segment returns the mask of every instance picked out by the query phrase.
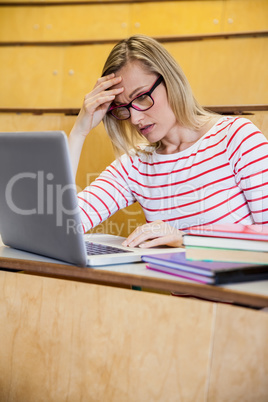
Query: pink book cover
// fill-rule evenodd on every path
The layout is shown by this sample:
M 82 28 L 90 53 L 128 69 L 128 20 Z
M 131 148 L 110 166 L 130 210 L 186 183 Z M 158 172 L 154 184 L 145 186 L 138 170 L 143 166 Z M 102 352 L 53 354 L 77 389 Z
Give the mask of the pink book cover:
M 262 225 L 253 225 L 231 224 L 212 224 L 210 225 L 205 225 L 195 226 L 185 230 L 186 234 L 202 236 L 218 237 L 231 238 L 242 239 L 255 240 L 268 241 L 268 226 Z

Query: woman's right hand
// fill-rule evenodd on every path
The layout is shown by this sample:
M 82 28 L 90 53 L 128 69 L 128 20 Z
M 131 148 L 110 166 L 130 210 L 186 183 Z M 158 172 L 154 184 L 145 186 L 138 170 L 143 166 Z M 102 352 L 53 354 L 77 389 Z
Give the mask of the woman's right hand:
M 90 131 L 94 128 L 101 122 L 107 111 L 111 103 L 115 98 L 115 96 L 123 92 L 124 88 L 123 87 L 108 89 L 120 83 L 122 79 L 120 76 L 115 76 L 115 74 L 110 74 L 110 75 L 99 78 L 92 91 L 85 96 L 84 100 L 83 105 L 76 120 L 75 124 L 72 131 L 72 136 L 73 134 L 81 136 L 86 137 Z
M 76 177 L 76 174 L 82 149 L 85 139 L 89 132 L 100 123 L 107 111 L 109 106 L 116 96 L 125 90 L 123 87 L 112 88 L 112 87 L 118 85 L 122 80 L 121 76 L 117 77 L 113 74 L 99 78 L 96 84 L 91 92 L 85 96 L 83 105 L 73 127 L 69 136 L 69 146 L 70 156 L 74 177 Z

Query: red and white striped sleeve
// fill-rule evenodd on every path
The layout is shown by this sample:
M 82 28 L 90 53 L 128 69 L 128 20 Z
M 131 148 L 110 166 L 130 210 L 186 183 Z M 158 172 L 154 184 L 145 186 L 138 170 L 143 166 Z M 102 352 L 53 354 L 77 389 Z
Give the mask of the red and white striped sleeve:
M 116 160 L 103 171 L 95 181 L 78 194 L 78 204 L 80 208 L 83 228 L 85 232 L 96 226 L 108 218 L 120 209 L 124 208 L 134 203 L 136 200 L 129 188 L 127 179 L 130 171 L 132 168 L 133 161 L 131 157 L 124 154 L 122 157 Z
M 243 192 L 246 199 L 253 218 L 256 224 L 268 224 L 268 141 L 256 126 L 250 120 L 243 118 L 237 118 L 230 127 L 228 136 L 227 149 L 229 161 L 234 173 L 237 184 Z

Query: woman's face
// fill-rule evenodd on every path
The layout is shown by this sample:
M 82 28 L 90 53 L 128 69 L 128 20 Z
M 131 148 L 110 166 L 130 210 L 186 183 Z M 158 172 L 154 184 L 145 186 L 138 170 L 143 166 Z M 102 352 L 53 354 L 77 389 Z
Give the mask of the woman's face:
M 154 105 L 149 109 L 145 111 L 138 111 L 132 108 L 129 109 L 131 115 L 129 119 L 132 125 L 151 143 L 153 143 L 167 139 L 177 131 L 178 124 L 174 114 L 168 103 L 166 88 L 163 82 L 156 87 L 152 94 L 152 98 L 154 99 Z M 145 92 L 149 91 L 152 87 L 157 79 L 157 75 L 148 72 L 140 62 L 130 62 L 117 72 L 115 76 L 121 76 L 123 81 L 115 87 L 124 87 L 124 91 L 115 98 L 114 105 L 127 104 L 130 102 L 136 97 Z

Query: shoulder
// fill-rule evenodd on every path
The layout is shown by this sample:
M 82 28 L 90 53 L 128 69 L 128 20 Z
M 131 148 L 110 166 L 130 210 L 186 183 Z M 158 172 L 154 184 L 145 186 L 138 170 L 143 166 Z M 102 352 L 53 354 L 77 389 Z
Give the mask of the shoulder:
M 268 142 L 265 136 L 261 132 L 249 119 L 242 117 L 233 117 L 228 120 L 229 124 L 226 137 L 225 145 L 228 156 L 229 161 L 240 161 L 244 163 L 252 164 L 254 160 L 258 160 L 261 154 L 267 155 L 267 150 Z
M 249 136 L 260 135 L 262 136 L 262 134 L 258 128 L 248 119 L 243 117 L 237 116 L 226 116 L 219 120 L 217 126 L 217 130 L 220 134 L 226 138 L 226 145 L 229 146 L 240 142 Z
M 242 125 L 245 122 L 250 122 L 250 120 L 240 116 L 230 116 L 226 115 L 228 116 L 221 116 L 218 120 L 215 125 L 218 129 L 227 130 L 234 126 L 238 125 Z
M 256 126 L 248 119 L 240 116 L 227 116 L 221 120 L 222 127 L 223 126 L 225 126 L 227 132 L 232 133 L 236 131 L 238 132 L 242 130 L 244 132 L 255 130 L 258 130 Z

